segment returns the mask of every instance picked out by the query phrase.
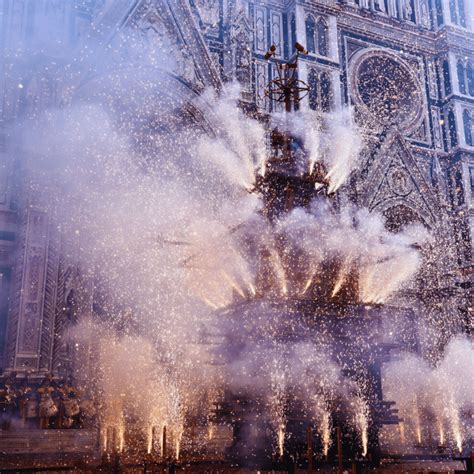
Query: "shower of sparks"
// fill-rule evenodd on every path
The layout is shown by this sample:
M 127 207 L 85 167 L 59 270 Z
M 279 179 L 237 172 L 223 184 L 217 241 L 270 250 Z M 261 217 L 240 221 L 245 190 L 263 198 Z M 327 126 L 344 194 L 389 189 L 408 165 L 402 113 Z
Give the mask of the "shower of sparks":
M 396 306 L 411 289 L 435 257 L 423 255 L 420 249 L 434 241 L 422 225 L 409 225 L 394 234 L 385 227 L 385 216 L 357 206 L 343 191 L 350 175 L 361 171 L 363 137 L 350 107 L 328 113 L 301 110 L 291 114 L 272 113 L 262 121 L 248 115 L 239 104 L 243 92 L 236 83 L 224 86 L 220 92 L 205 89 L 199 97 L 210 133 L 201 132 L 186 111 L 192 105 L 184 102 L 167 110 L 163 83 L 169 87 L 170 74 L 155 69 L 147 76 L 148 65 L 164 52 L 151 49 L 147 58 L 140 43 L 137 53 L 124 56 L 134 74 L 115 75 L 112 82 L 94 85 L 106 98 L 103 104 L 72 103 L 38 121 L 24 142 L 34 150 L 31 191 L 42 186 L 51 193 L 38 208 L 51 206 L 51 229 L 56 228 L 66 249 L 69 280 L 63 285 L 79 287 L 74 303 L 86 314 L 67 336 L 77 350 L 77 377 L 84 391 L 93 394 L 100 409 L 100 445 L 105 453 L 133 451 L 134 433 L 141 432 L 141 449 L 151 455 L 159 455 L 185 461 L 188 447 L 193 442 L 202 453 L 222 435 L 220 429 L 231 425 L 230 419 L 246 419 L 238 410 L 250 399 L 258 407 L 259 415 L 271 428 L 268 443 L 282 459 L 298 435 L 292 432 L 289 412 L 298 404 L 301 416 L 316 422 L 325 458 L 333 444 L 334 405 L 347 407 L 350 429 L 358 432 L 362 455 L 368 458 L 370 413 L 370 387 L 358 388 L 358 376 L 348 375 L 360 368 L 382 346 L 388 334 L 369 319 L 372 314 L 379 315 L 384 326 L 411 308 Z M 440 445 L 453 442 L 460 453 L 465 443 L 462 407 L 470 404 L 462 390 L 448 394 L 443 407 L 429 406 L 414 383 L 403 392 L 393 383 L 392 390 L 406 420 L 398 426 L 401 444 L 422 443 L 422 434 L 433 427 L 421 416 L 430 411 L 437 421 Z M 268 140 L 276 123 L 282 133 L 301 138 L 303 158 L 290 178 L 303 181 L 313 194 L 309 202 L 267 217 L 283 202 L 271 180 L 276 168 Z M 365 334 L 350 330 L 342 339 L 328 322 L 334 316 L 341 325 L 352 317 L 364 327 Z M 227 415 L 222 407 L 229 392 L 239 398 Z M 444 337 L 448 332 L 433 315 L 431 324 Z M 466 342 L 458 352 L 468 360 L 473 346 Z M 436 368 L 427 370 L 424 379 L 442 379 Z M 136 33 L 129 31 L 122 40 L 135 47 Z M 327 183 L 314 183 L 322 169 Z M 190 435 L 197 422 L 203 435 Z M 411 365 L 404 377 L 418 372 Z M 293 185 L 283 187 L 287 197 Z M 390 302 L 386 308 L 372 308 Z

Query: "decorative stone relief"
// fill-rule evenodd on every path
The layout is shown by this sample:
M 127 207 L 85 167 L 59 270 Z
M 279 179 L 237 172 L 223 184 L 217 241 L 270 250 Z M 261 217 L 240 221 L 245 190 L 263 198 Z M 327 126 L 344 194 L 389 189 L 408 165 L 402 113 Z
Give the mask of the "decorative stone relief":
M 41 276 L 41 272 L 42 266 L 44 262 L 44 252 L 42 248 L 32 247 L 30 250 L 30 255 L 29 255 L 27 263 L 29 271 L 29 274 L 27 278 L 27 296 L 32 299 L 36 299 L 38 296 Z
M 271 22 L 270 20 L 271 40 L 271 44 L 276 45 L 276 56 L 280 58 L 283 54 L 283 50 L 282 23 L 282 18 L 280 13 L 272 11 L 270 14 Z
M 398 134 L 389 138 L 377 155 L 367 178 L 361 185 L 361 194 L 365 195 L 363 204 L 371 210 L 383 211 L 393 206 L 404 205 L 421 217 L 426 225 L 433 225 L 435 218 L 432 209 L 436 208 L 436 198 L 428 183 L 429 176 L 425 176 L 425 172 L 420 169 L 402 136 Z
M 254 15 L 254 47 L 256 52 L 264 53 L 267 51 L 266 38 L 266 10 L 261 7 L 255 6 Z
M 243 11 L 238 12 L 234 21 L 233 21 L 230 33 L 230 47 L 233 54 L 234 62 L 233 66 L 235 77 L 241 84 L 246 92 L 251 90 L 251 79 L 252 53 L 251 49 L 252 39 L 252 31 L 246 16 Z
M 370 48 L 358 52 L 350 61 L 350 73 L 351 94 L 360 110 L 377 123 L 389 126 L 396 124 L 397 128 L 405 131 L 409 134 L 414 132 L 420 125 L 423 120 L 424 108 L 424 98 L 421 85 L 416 73 L 408 62 L 396 54 L 385 50 Z
M 410 21 L 412 18 L 413 12 L 411 4 L 411 0 L 401 0 L 401 15 L 403 20 L 405 20 Z
M 196 82 L 196 76 L 194 62 L 189 52 L 186 47 L 178 37 L 174 31 L 170 31 L 172 25 L 167 25 L 166 20 L 163 18 L 161 9 L 159 5 L 155 3 L 149 3 L 142 6 L 130 21 L 130 26 L 136 30 L 138 34 L 138 41 L 131 41 L 128 34 L 121 43 L 120 51 L 127 51 L 125 55 L 133 61 L 138 61 L 143 60 L 144 63 L 159 66 L 165 62 L 167 70 L 171 70 L 177 75 L 190 83 Z
M 436 69 L 436 65 L 434 61 L 428 61 L 428 79 L 429 93 L 431 98 L 435 98 L 435 99 L 439 97 L 439 91 L 437 79 Z
M 199 11 L 200 16 L 202 20 L 206 27 L 211 29 L 216 27 L 219 21 L 219 4 L 218 0 L 196 0 L 195 4 Z
M 425 121 L 423 121 L 419 126 L 413 133 L 409 135 L 409 137 L 419 142 L 427 142 L 427 127 Z
M 49 221 L 45 213 L 39 210 L 28 210 L 26 230 L 25 261 L 26 263 L 23 270 L 22 297 L 18 315 L 20 328 L 19 333 L 18 349 L 21 356 L 25 353 L 29 356 L 34 353 L 38 356 L 42 315 L 44 296 L 47 248 L 48 244 L 48 229 Z
M 429 7 L 428 0 L 418 0 L 418 24 L 426 28 L 430 28 L 431 26 L 430 8 Z
M 381 12 L 386 13 L 385 0 L 375 0 L 375 8 L 376 10 Z
M 407 172 L 406 168 L 401 167 L 397 166 L 391 166 L 387 174 L 387 179 L 391 190 L 395 195 L 405 197 L 409 195 L 413 191 L 414 187 L 411 178 Z
M 255 61 L 255 97 L 256 103 L 258 107 L 266 109 L 268 105 L 267 103 L 267 99 L 264 94 L 265 88 L 268 82 L 268 65 L 264 62 Z
M 442 127 L 440 111 L 441 110 L 437 107 L 432 106 L 431 110 L 432 116 L 434 147 L 438 149 L 443 149 Z

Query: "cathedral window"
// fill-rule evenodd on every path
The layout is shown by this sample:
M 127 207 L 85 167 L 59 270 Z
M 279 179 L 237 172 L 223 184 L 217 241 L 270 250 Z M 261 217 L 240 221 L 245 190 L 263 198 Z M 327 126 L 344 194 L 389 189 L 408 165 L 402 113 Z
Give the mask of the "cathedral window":
M 465 69 L 463 64 L 460 60 L 457 64 L 457 73 L 458 77 L 459 89 L 461 94 L 465 94 L 467 93 L 466 86 Z
M 306 20 L 306 46 L 308 51 L 312 53 L 316 53 L 316 48 L 315 33 L 316 27 L 315 22 L 312 16 L 308 16 Z
M 467 145 L 472 146 L 473 146 L 472 125 L 471 115 L 469 111 L 464 109 L 463 114 L 463 121 L 465 140 Z
M 319 79 L 317 73 L 312 69 L 309 74 L 308 81 L 309 89 L 310 87 L 309 94 L 309 105 L 312 110 L 319 110 L 318 104 L 319 106 L 318 99 L 319 83 Z
M 306 46 L 309 52 L 321 55 L 322 56 L 328 56 L 328 27 L 326 22 L 323 18 L 319 18 L 316 22 L 312 16 L 308 16 L 305 23 L 306 35 Z
M 296 21 L 294 13 L 291 17 L 290 23 L 291 31 L 291 43 L 293 46 L 296 42 Z
M 317 29 L 318 49 L 318 53 L 323 56 L 328 56 L 328 27 L 325 21 L 321 17 L 317 23 Z
M 449 0 L 449 7 L 450 11 L 451 21 L 456 24 L 458 23 L 458 18 L 456 6 L 456 0 Z
M 331 91 L 331 82 L 328 73 L 322 73 L 320 77 L 321 91 L 321 110 L 324 112 L 329 112 L 331 108 L 332 94 Z
M 464 0 L 449 0 L 449 7 L 451 19 L 452 23 L 459 25 L 466 28 L 466 23 L 465 4 Z
M 455 118 L 454 111 L 451 109 L 448 114 L 448 129 L 450 140 L 450 146 L 451 148 L 455 148 L 457 146 L 458 142 L 457 137 L 456 122 Z
M 447 96 L 451 94 L 452 90 L 451 91 L 450 73 L 449 68 L 449 64 L 447 60 L 444 60 L 442 64 L 443 78 L 445 95 Z
M 435 0 L 435 5 L 436 17 L 438 26 L 440 26 L 444 24 L 442 1 L 443 0 Z
M 332 102 L 332 90 L 330 77 L 327 72 L 318 73 L 316 70 L 312 69 L 309 74 L 308 80 L 308 84 L 310 88 L 309 95 L 309 105 L 312 110 L 318 110 L 324 112 L 328 112 L 331 110 Z
M 474 96 L 474 71 L 473 67 L 471 63 L 468 63 L 466 70 L 467 74 L 467 84 L 469 95 Z
M 460 22 L 461 26 L 466 27 L 466 18 L 465 9 L 464 0 L 458 0 L 458 7 Z

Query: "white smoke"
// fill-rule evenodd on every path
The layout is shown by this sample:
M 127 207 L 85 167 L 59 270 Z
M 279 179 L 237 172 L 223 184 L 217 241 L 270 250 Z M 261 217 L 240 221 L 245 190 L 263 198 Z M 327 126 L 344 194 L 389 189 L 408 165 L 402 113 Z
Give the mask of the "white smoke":
M 415 355 L 407 355 L 396 361 L 391 362 L 386 366 L 383 382 L 384 392 L 389 399 L 396 401 L 405 425 L 405 436 L 404 443 L 411 445 L 418 443 L 427 444 L 429 436 L 433 436 L 438 444 L 451 446 L 455 451 L 462 451 L 465 438 L 471 436 L 469 425 L 470 420 L 462 417 L 474 410 L 474 368 L 472 362 L 474 358 L 474 348 L 472 341 L 462 338 L 455 338 L 445 347 L 444 356 L 434 367 Z M 391 444 L 398 444 L 397 440 L 392 439 Z

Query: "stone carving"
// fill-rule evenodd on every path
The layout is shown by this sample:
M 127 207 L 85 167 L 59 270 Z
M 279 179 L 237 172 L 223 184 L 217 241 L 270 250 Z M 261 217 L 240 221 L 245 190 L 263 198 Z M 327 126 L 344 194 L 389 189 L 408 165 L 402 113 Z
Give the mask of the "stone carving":
M 418 23 L 422 26 L 426 28 L 430 28 L 431 26 L 431 20 L 429 10 L 428 0 L 419 0 L 418 7 L 419 8 Z
M 21 352 L 36 352 L 37 348 L 38 338 L 38 325 L 39 307 L 38 303 L 26 303 L 24 306 L 23 318 L 21 334 L 20 346 Z
M 438 82 L 437 81 L 436 66 L 434 61 L 428 61 L 428 82 L 430 97 L 434 98 L 438 98 L 439 96 Z
M 276 12 L 271 12 L 271 20 L 270 24 L 271 32 L 271 44 L 276 45 L 276 56 L 283 56 L 282 39 L 282 21 L 281 14 Z
M 386 13 L 385 0 L 375 0 L 375 9 L 381 12 Z
M 267 103 L 267 99 L 264 94 L 265 88 L 268 82 L 268 67 L 266 63 L 255 61 L 255 100 L 258 107 L 266 109 L 268 105 Z
M 122 44 L 120 50 L 124 51 L 128 49 L 127 56 L 135 61 L 143 60 L 144 63 L 159 66 L 165 62 L 167 69 L 171 70 L 178 76 L 190 83 L 196 83 L 196 75 L 193 60 L 186 47 L 173 32 L 171 27 L 163 17 L 162 8 L 156 3 L 150 3 L 142 5 L 130 22 L 130 26 L 138 32 L 138 41 L 132 42 L 128 34 Z
M 28 297 L 32 299 L 36 299 L 38 297 L 43 259 L 41 248 L 33 247 L 30 251 L 30 255 L 28 259 L 28 264 L 29 272 L 28 281 L 27 285 Z
M 392 166 L 387 173 L 387 177 L 390 188 L 395 195 L 400 196 L 408 196 L 413 190 L 413 184 L 411 179 L 406 169 L 398 166 Z
M 198 0 L 194 3 L 199 11 L 200 17 L 204 25 L 204 32 L 207 33 L 216 27 L 219 21 L 219 9 L 218 0 Z
M 423 121 L 414 132 L 409 135 L 409 137 L 419 142 L 426 142 L 427 140 L 427 128 L 425 122 L 426 121 Z
M 254 38 L 255 50 L 258 52 L 265 53 L 267 49 L 266 42 L 266 12 L 264 8 L 259 7 L 255 6 L 254 23 Z
M 377 123 L 389 126 L 395 125 L 410 134 L 419 127 L 423 119 L 424 107 L 424 98 L 420 81 L 410 65 L 397 55 L 389 51 L 370 48 L 356 53 L 350 63 L 350 71 L 351 93 L 359 109 Z
M 426 225 L 433 225 L 436 219 L 433 211 L 437 206 L 437 199 L 423 173 L 420 169 L 401 135 L 397 134 L 388 138 L 377 155 L 369 172 L 367 178 L 361 186 L 361 196 L 365 196 L 362 203 L 373 210 L 383 211 L 394 206 L 403 205 L 411 209 L 418 214 Z
M 235 78 L 240 82 L 246 91 L 250 91 L 251 87 L 251 76 L 252 54 L 251 48 L 252 38 L 252 31 L 246 16 L 242 10 L 237 15 L 232 25 L 230 33 L 230 47 L 234 60 L 233 62 Z
M 440 113 L 440 109 L 437 107 L 432 107 L 431 114 L 432 112 L 433 135 L 434 144 L 437 149 L 443 149 L 442 129 L 442 125 Z

